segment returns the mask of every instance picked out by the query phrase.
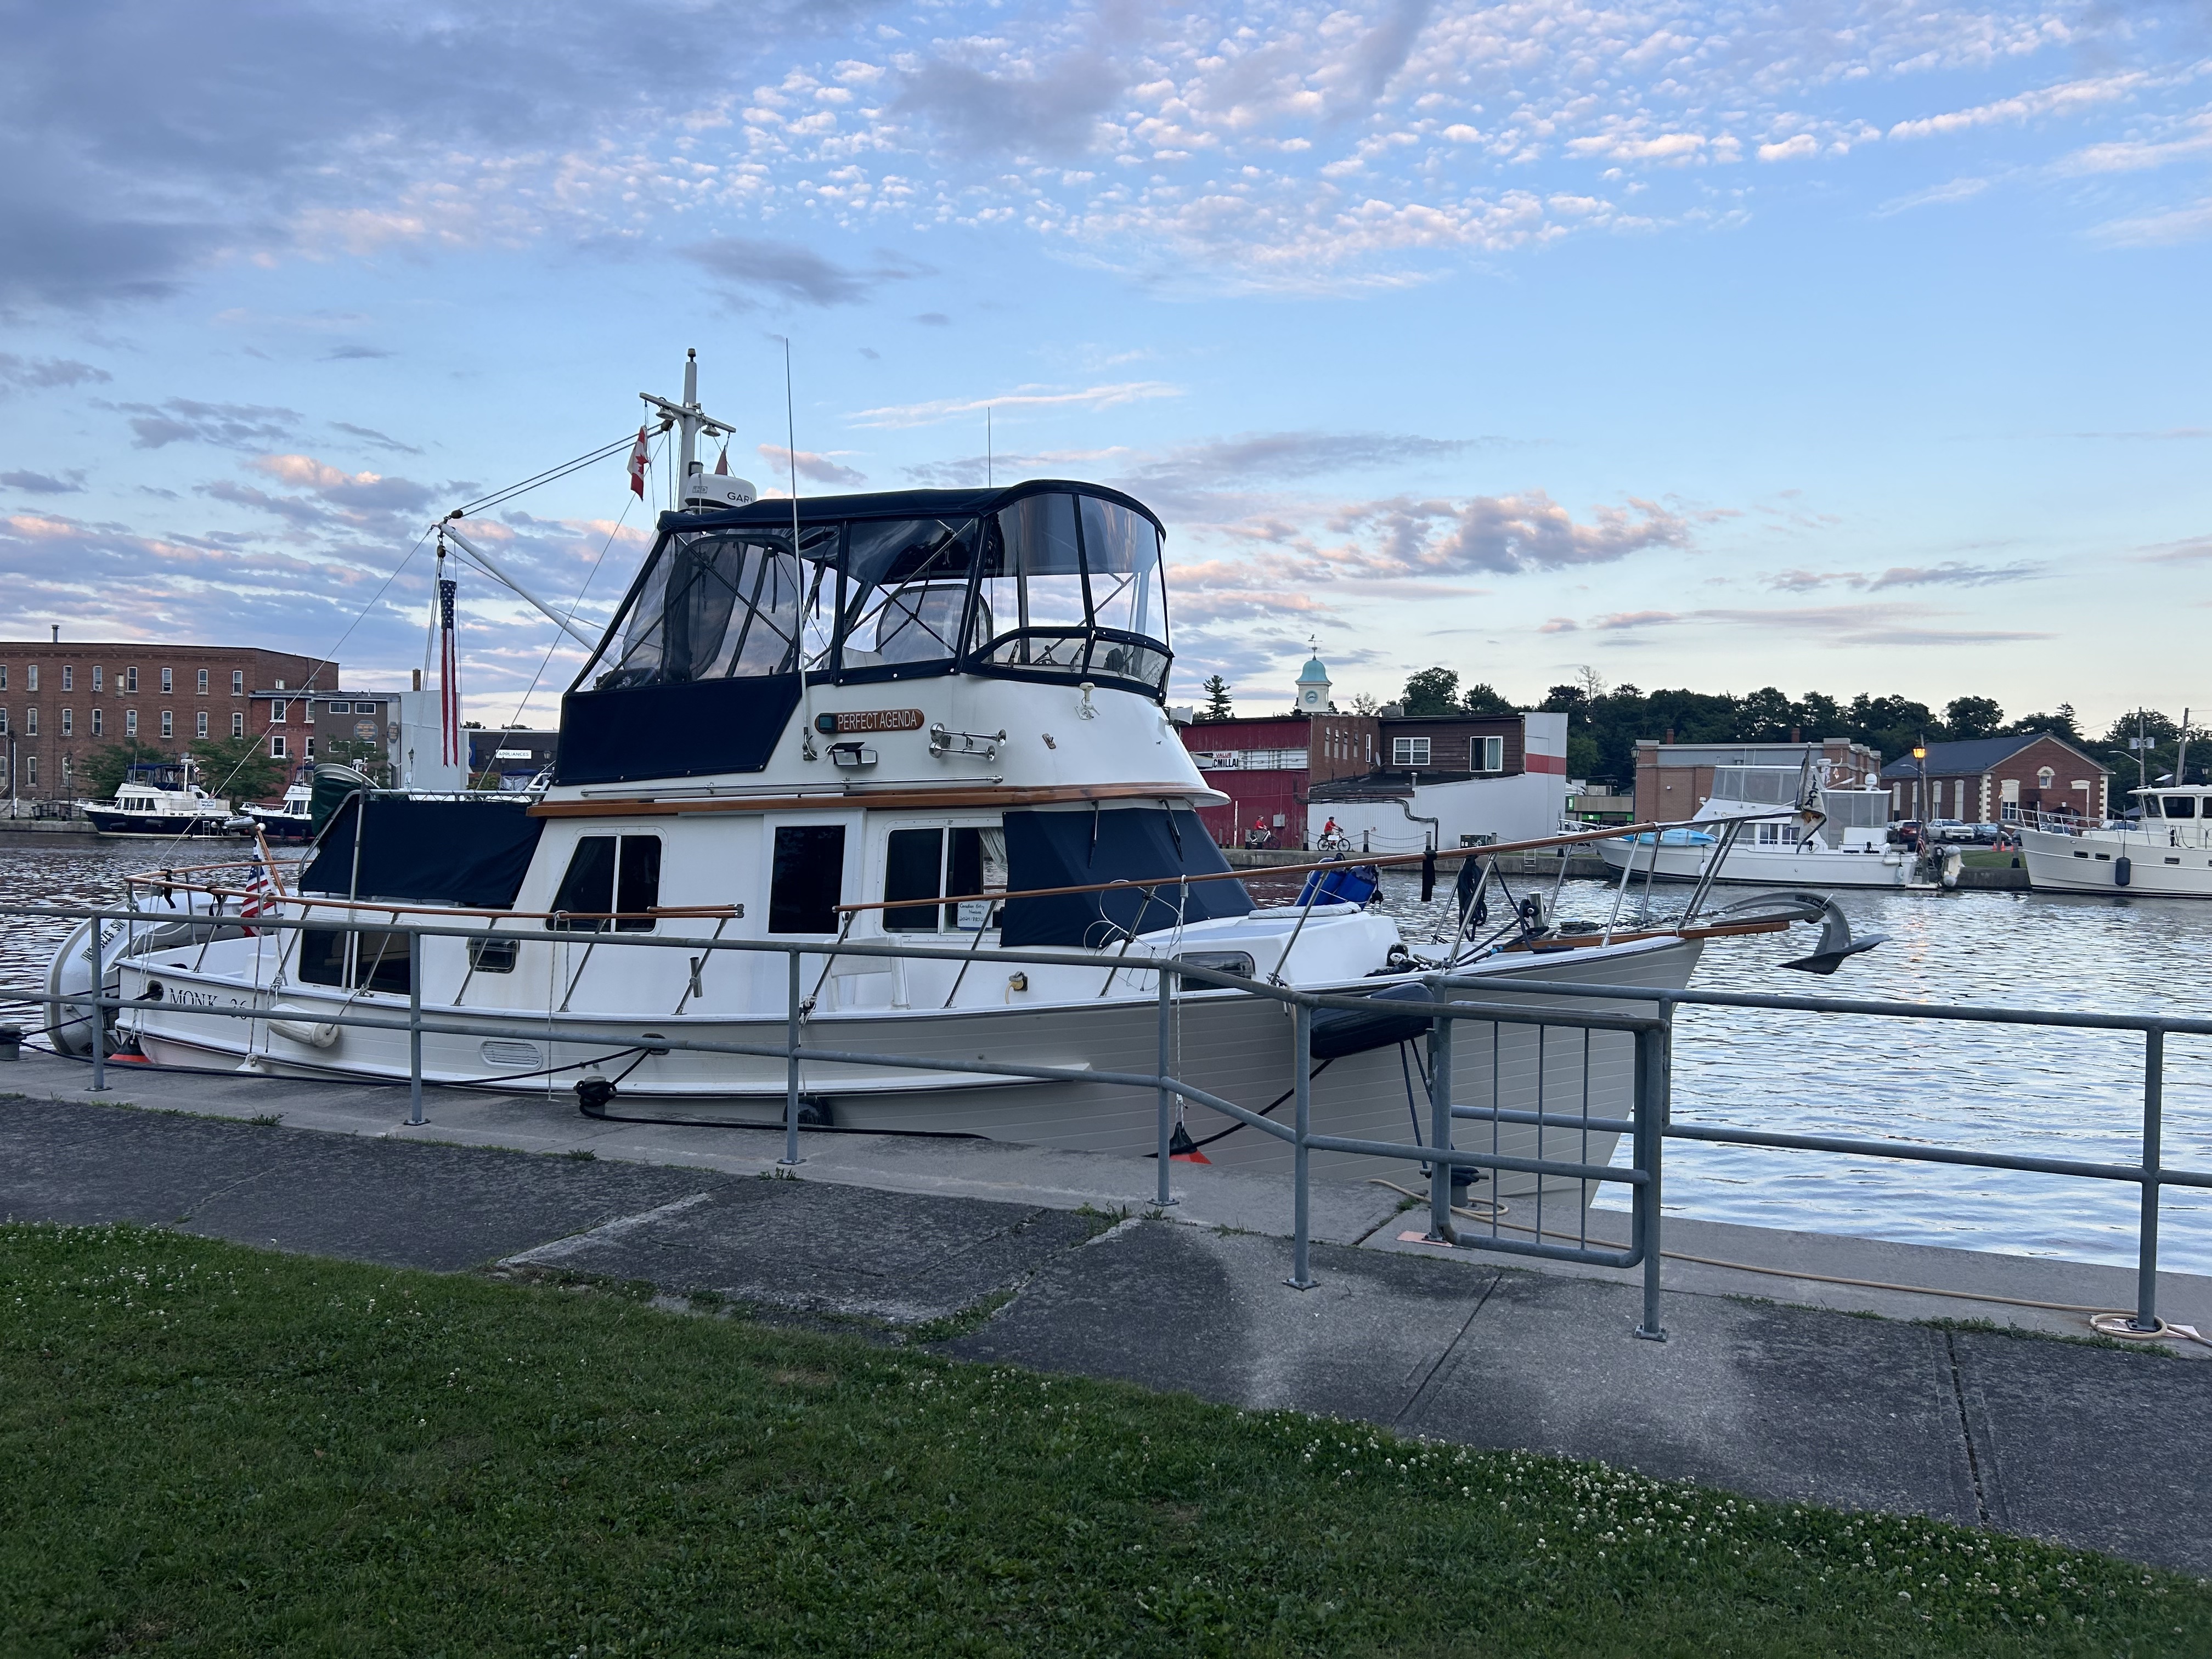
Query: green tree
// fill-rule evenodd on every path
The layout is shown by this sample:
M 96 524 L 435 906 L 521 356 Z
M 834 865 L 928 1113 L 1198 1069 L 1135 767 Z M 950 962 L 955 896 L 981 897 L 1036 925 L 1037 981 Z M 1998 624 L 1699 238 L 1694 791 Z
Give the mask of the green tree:
M 1802 732 L 1797 708 L 1779 689 L 1769 686 L 1753 692 L 1740 701 L 1736 740 L 1750 742 L 1778 742 L 1789 740 L 1794 729 Z
M 1414 673 L 1407 683 L 1402 702 L 1403 713 L 1409 716 L 1429 716 L 1447 715 L 1456 712 L 1459 675 L 1455 672 L 1437 665 Z
M 1515 705 L 1487 683 L 1479 683 L 1467 689 L 1462 698 L 1462 706 L 1470 714 L 1480 715 L 1512 714 L 1519 712 Z
M 1195 717 L 1197 720 L 1206 722 L 1226 720 L 1234 718 L 1231 688 L 1221 675 L 1216 673 L 1206 679 L 1201 687 L 1206 696 L 1206 704 Z
M 270 757 L 258 738 L 248 736 L 237 738 L 212 738 L 193 740 L 190 750 L 198 767 L 198 781 L 210 794 L 236 802 L 258 801 L 281 796 L 287 782 L 285 764 Z
M 132 765 L 171 763 L 175 757 L 155 745 L 133 737 L 93 750 L 84 762 L 82 775 L 93 799 L 111 799 Z
M 1948 702 L 1943 710 L 1945 732 L 1952 740 L 1969 740 L 1996 735 L 2002 720 L 2003 712 L 1997 702 L 1985 697 L 1963 696 Z
M 2086 741 L 2078 728 L 2076 713 L 2071 702 L 2062 702 L 2054 712 L 2031 714 L 2012 722 L 2004 728 L 2007 733 L 2022 734 L 2048 732 L 2076 745 L 2082 745 Z

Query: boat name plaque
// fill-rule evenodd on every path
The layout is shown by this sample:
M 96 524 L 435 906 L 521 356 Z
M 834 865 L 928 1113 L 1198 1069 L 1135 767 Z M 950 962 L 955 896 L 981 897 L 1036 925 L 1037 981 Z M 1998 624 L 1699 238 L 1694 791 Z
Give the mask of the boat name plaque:
M 923 712 L 915 708 L 818 714 L 814 721 L 817 731 L 826 735 L 914 731 L 921 730 L 926 722 Z

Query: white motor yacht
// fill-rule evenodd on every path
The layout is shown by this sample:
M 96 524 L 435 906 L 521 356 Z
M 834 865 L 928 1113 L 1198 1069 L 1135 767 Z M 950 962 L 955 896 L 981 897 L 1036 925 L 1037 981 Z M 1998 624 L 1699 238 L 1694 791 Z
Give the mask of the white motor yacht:
M 1800 767 L 1741 765 L 1716 767 L 1712 792 L 1685 824 L 1604 842 L 1596 849 L 1613 871 L 1642 879 L 1817 889 L 1939 886 L 1956 883 L 1958 854 L 1919 857 L 1887 842 L 1891 794 L 1870 779 L 1861 783 L 1835 771 L 1830 763 L 1809 756 Z
M 2163 785 L 2134 789 L 2140 810 L 2138 819 L 2100 825 L 2045 817 L 2023 825 L 2020 832 L 2021 854 L 2033 888 L 2040 890 L 2106 892 L 2123 890 L 2149 895 L 2212 897 L 2212 787 Z
M 542 793 L 434 798 L 357 787 L 328 819 L 283 913 L 316 923 L 135 951 L 109 973 L 126 999 L 116 1035 L 155 1062 L 317 1077 L 397 1079 L 410 1074 L 408 1032 L 335 1024 L 343 1012 L 404 1017 L 413 992 L 428 1018 L 477 1028 L 424 1036 L 428 1081 L 542 1095 L 568 1110 L 715 1112 L 732 1123 L 781 1119 L 787 1058 L 670 1048 L 672 1040 L 781 1048 L 787 1030 L 792 955 L 695 948 L 736 939 L 795 945 L 805 1046 L 823 1052 L 928 1058 L 937 1066 L 805 1060 L 807 1121 L 824 1127 L 977 1135 L 1139 1156 L 1156 1145 L 1153 1091 L 961 1069 L 968 1062 L 1149 1073 L 1157 1057 L 1158 964 L 1171 958 L 1266 982 L 1363 994 L 1409 986 L 1448 963 L 1509 1000 L 1557 980 L 1680 988 L 1708 941 L 1785 921 L 1556 936 L 1517 911 L 1490 935 L 1469 920 L 1445 950 L 1419 956 L 1365 899 L 1374 887 L 1312 878 L 1299 903 L 1256 904 L 1196 816 L 1224 798 L 1205 783 L 1164 708 L 1171 654 L 1162 522 L 1127 494 L 1073 480 L 754 502 L 741 480 L 702 477 L 693 449 L 705 416 L 688 374 L 678 422 L 686 509 L 662 514 L 652 551 L 562 702 L 556 768 Z M 1279 1001 L 1187 981 L 1171 1003 L 1172 1061 L 1186 1080 L 1257 1112 L 1282 1108 L 1293 1093 L 1291 1025 Z M 1543 1047 L 1533 1029 L 1468 1026 L 1454 1046 L 1456 1098 L 1516 1109 L 1586 1097 L 1597 1113 L 1625 1115 L 1633 1045 L 1620 1032 Z M 1312 1121 L 1324 1133 L 1400 1138 L 1421 1123 L 1418 1015 L 1316 1036 Z M 1193 1105 L 1184 1128 L 1216 1164 L 1283 1167 L 1290 1151 L 1232 1118 Z M 1547 1152 L 1604 1161 L 1611 1137 L 1547 1129 Z M 408 939 L 394 922 L 489 928 L 495 938 Z M 853 955 L 841 945 L 890 941 L 938 948 L 933 959 Z M 1387 1161 L 1316 1153 L 1316 1168 L 1402 1174 Z M 1040 951 L 1045 963 L 994 961 L 992 949 Z M 1533 1152 L 1535 1131 L 1514 1127 L 1504 1146 Z
M 301 842 L 313 838 L 312 787 L 305 780 L 297 780 L 288 787 L 277 807 L 251 805 L 246 810 L 269 842 Z
M 231 803 L 210 795 L 193 780 L 194 763 L 189 755 L 178 761 L 131 766 L 110 803 L 86 805 L 85 814 L 97 833 L 117 836 L 217 837 L 236 835 Z

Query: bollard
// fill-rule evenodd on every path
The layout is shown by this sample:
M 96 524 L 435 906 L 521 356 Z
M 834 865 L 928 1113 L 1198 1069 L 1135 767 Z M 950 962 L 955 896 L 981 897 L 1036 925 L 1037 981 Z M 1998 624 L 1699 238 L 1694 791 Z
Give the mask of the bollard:
M 1449 1152 L 1453 1148 L 1452 1044 L 1455 1022 L 1439 1012 L 1432 1027 L 1429 1042 L 1431 1108 L 1431 1151 Z M 1457 1239 L 1451 1212 L 1451 1164 L 1434 1159 L 1431 1164 L 1431 1226 L 1428 1237 L 1431 1242 L 1456 1244 Z M 1501 1039 L 1502 1027 L 1493 1021 L 1492 1027 L 1493 1048 Z

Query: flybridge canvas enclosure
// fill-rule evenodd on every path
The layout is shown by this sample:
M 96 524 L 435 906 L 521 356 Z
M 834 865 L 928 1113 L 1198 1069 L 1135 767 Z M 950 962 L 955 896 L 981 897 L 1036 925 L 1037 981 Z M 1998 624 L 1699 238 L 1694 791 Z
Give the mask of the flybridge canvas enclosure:
M 1210 918 L 1245 916 L 1254 906 L 1241 880 L 1211 881 L 1184 886 L 1170 884 L 1177 874 L 1213 874 L 1231 868 L 1195 813 L 1187 809 L 1121 808 L 1067 811 L 1009 811 L 1004 817 L 1009 889 L 1018 891 L 1118 880 L 1161 883 L 1149 897 L 1140 885 L 1108 891 L 1009 899 L 1005 907 L 1001 940 L 1007 949 L 1048 945 L 1101 949 L 1129 933 L 1147 933 Z
M 543 821 L 527 817 L 526 799 L 497 798 L 453 800 L 424 799 L 394 794 L 354 794 L 328 820 L 299 884 L 303 893 L 447 903 L 481 908 L 510 908 L 526 874 L 544 827 Z M 367 829 L 356 847 L 365 803 Z

